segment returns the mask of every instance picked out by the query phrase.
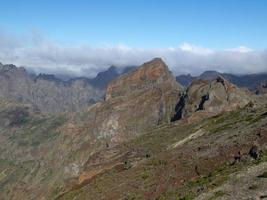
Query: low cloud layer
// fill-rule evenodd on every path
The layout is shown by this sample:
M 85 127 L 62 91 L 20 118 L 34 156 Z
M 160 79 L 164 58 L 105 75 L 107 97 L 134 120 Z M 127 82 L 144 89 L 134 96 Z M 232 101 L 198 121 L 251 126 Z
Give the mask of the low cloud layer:
M 167 63 L 174 74 L 191 74 L 196 75 L 206 70 L 216 70 L 222 72 L 228 72 L 238 74 L 267 72 L 267 50 L 253 50 L 243 46 L 235 48 L 231 48 L 224 50 L 214 50 L 194 45 L 188 43 L 184 43 L 179 46 L 166 48 L 152 49 L 132 48 L 124 45 L 93 47 L 86 45 L 71 45 L 55 42 L 47 39 L 36 33 L 23 36 L 13 35 L 0 29 L 0 62 L 5 63 L 10 63 L 25 67 L 37 73 L 50 73 L 92 77 L 98 72 L 104 70 L 112 65 L 120 67 L 138 65 L 155 57 L 161 57 Z

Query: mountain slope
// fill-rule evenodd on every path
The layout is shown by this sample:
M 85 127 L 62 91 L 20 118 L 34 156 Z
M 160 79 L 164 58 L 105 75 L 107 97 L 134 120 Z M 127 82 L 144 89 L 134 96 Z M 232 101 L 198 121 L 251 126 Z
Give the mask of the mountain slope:
M 117 70 L 116 67 L 112 66 L 105 71 L 98 73 L 96 77 L 92 79 L 87 80 L 93 85 L 93 86 L 98 88 L 105 89 L 109 82 L 117 78 L 120 74 Z
M 243 173 L 247 174 L 249 180 L 253 179 L 254 183 L 247 181 L 247 191 L 255 185 L 258 187 L 249 192 L 251 197 L 256 198 L 266 195 L 266 191 L 262 184 L 267 185 L 266 179 L 257 177 L 267 171 L 266 165 L 267 161 L 267 125 L 266 105 L 259 105 L 252 110 L 248 107 L 219 115 L 211 118 L 192 123 L 186 123 L 182 121 L 173 124 L 155 128 L 143 135 L 135 139 L 112 148 L 105 149 L 91 157 L 86 164 L 80 177 L 79 181 L 68 187 L 65 190 L 57 199 L 63 200 L 76 199 L 148 199 L 199 199 L 198 196 L 207 192 L 211 192 L 204 199 L 208 199 L 218 197 L 227 197 L 224 199 L 239 199 L 244 196 L 241 192 L 237 192 L 242 185 L 235 187 L 235 192 L 231 193 L 227 190 L 222 190 L 224 184 L 231 180 L 235 173 Z M 253 173 L 249 173 L 250 169 L 258 166 L 262 166 L 259 170 Z M 253 148 L 256 149 L 255 154 L 251 153 Z M 228 191 L 232 196 L 228 198 Z
M 126 74 L 109 84 L 106 100 L 98 103 L 80 112 L 57 115 L 44 114 L 38 112 L 25 110 L 26 114 L 21 114 L 21 119 L 15 120 L 22 123 L 10 123 L 9 120 L 14 118 L 14 113 L 21 113 L 19 107 L 15 110 L 17 103 L 11 106 L 7 106 L 4 102 L 2 106 L 4 113 L 0 113 L 1 121 L 8 121 L 0 126 L 1 159 L 0 168 L 3 175 L 0 184 L 2 184 L 0 198 L 15 199 L 52 199 L 61 192 L 66 187 L 73 185 L 81 174 L 83 168 L 93 154 L 101 150 L 131 139 L 143 134 L 144 131 L 159 125 L 169 123 L 175 105 L 180 96 L 181 88 L 175 80 L 164 63 L 159 59 L 155 59 Z M 115 87 L 119 81 L 123 83 L 119 89 Z
M 210 81 L 196 81 L 185 91 L 175 80 L 165 63 L 157 58 L 148 62 L 110 82 L 107 87 L 106 99 L 78 112 L 57 114 L 42 113 L 28 104 L 7 100 L 0 98 L 0 199 L 20 200 L 25 199 L 145 199 L 189 199 L 205 193 L 224 183 L 232 174 L 266 162 L 266 149 L 267 139 L 266 124 L 267 108 L 265 96 L 257 96 L 247 93 L 221 78 Z M 185 101 L 182 111 L 186 113 L 178 120 L 171 122 L 177 112 L 175 108 L 184 97 Z M 203 95 L 208 93 L 210 98 L 201 103 Z M 41 79 L 55 79 L 49 76 L 45 76 Z
M 0 82 L 1 86 L 0 91 L 0 98 L 9 99 L 14 100 L 21 103 L 26 103 L 30 104 L 35 108 L 40 110 L 43 112 L 53 113 L 57 113 L 67 111 L 77 111 L 83 108 L 93 104 L 98 101 L 102 99 L 104 95 L 104 90 L 95 88 L 89 84 L 86 80 L 75 80 L 67 82 L 62 81 L 54 76 L 50 75 L 40 74 L 39 76 L 35 77 L 30 76 L 24 68 L 18 68 L 13 65 L 0 65 Z

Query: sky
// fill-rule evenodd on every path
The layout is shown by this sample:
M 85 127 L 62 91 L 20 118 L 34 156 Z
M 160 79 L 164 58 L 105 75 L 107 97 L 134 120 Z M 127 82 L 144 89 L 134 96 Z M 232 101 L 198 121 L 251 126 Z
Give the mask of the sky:
M 120 67 L 132 65 L 138 65 L 155 57 L 162 57 L 175 74 L 187 73 L 198 74 L 206 70 L 217 70 L 222 72 L 241 73 L 258 73 L 267 71 L 267 0 L 155 0 L 99 0 L 95 1 L 75 0 L 0 0 L 1 9 L 0 16 L 0 63 L 13 63 L 20 66 L 24 66 L 37 72 L 54 73 L 64 73 L 77 76 L 92 76 L 112 65 Z

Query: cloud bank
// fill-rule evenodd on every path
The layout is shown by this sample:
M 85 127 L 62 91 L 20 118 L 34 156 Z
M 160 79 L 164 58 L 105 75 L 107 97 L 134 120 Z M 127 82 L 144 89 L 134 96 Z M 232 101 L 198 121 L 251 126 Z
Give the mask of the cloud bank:
M 222 72 L 226 72 L 238 74 L 267 72 L 267 50 L 253 50 L 244 46 L 222 50 L 215 50 L 194 45 L 188 43 L 184 43 L 176 47 L 152 49 L 133 48 L 123 45 L 92 47 L 88 45 L 82 45 L 64 44 L 50 40 L 37 33 L 32 33 L 27 35 L 21 36 L 16 35 L 0 30 L 0 62 L 5 63 L 10 63 L 25 67 L 37 73 L 47 73 L 62 74 L 76 76 L 85 76 L 90 77 L 94 76 L 97 72 L 102 71 L 112 65 L 120 67 L 128 66 L 139 65 L 155 57 L 161 57 L 168 65 L 174 74 L 191 74 L 196 75 L 201 73 L 206 70 L 216 70 Z

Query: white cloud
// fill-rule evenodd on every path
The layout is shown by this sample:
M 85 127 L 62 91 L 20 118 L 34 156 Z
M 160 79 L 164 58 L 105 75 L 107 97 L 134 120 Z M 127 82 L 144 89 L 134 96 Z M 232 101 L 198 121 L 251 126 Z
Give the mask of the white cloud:
M 235 48 L 223 50 L 214 50 L 194 45 L 188 43 L 184 43 L 177 47 L 153 49 L 132 48 L 122 44 L 114 46 L 91 47 L 88 45 L 69 45 L 56 42 L 47 39 L 40 34 L 34 33 L 24 36 L 19 36 L 5 32 L 0 30 L 0 62 L 5 63 L 12 63 L 20 66 L 24 66 L 38 73 L 38 72 L 74 75 L 77 76 L 93 76 L 98 72 L 103 70 L 112 65 L 121 67 L 126 66 L 139 65 L 155 57 L 162 57 L 169 66 L 172 71 L 176 74 L 187 73 L 198 74 L 206 70 L 217 70 L 222 72 L 241 73 L 252 73 L 267 72 L 267 51 L 256 51 L 243 46 Z
M 229 49 L 226 50 L 236 52 L 245 53 L 252 52 L 253 50 L 245 46 L 240 46 L 240 47 Z
M 183 51 L 184 51 L 196 54 L 203 55 L 209 55 L 214 53 L 214 51 L 210 49 L 201 47 L 201 46 L 194 45 L 187 43 L 183 43 L 179 48 Z

